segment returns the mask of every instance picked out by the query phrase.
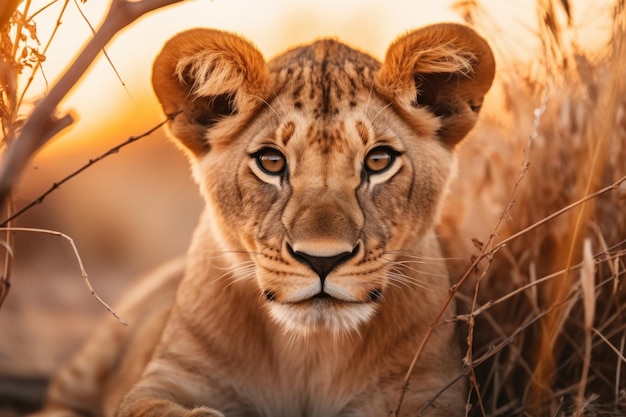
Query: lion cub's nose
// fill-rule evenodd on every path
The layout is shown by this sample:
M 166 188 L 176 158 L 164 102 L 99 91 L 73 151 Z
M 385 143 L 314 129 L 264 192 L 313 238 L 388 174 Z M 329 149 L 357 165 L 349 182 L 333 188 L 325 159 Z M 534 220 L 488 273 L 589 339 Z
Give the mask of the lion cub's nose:
M 314 256 L 302 251 L 294 251 L 289 245 L 288 248 L 290 253 L 295 259 L 311 268 L 320 278 L 323 283 L 327 276 L 334 268 L 335 268 L 355 256 L 358 251 L 358 245 L 350 252 L 343 252 L 330 256 Z

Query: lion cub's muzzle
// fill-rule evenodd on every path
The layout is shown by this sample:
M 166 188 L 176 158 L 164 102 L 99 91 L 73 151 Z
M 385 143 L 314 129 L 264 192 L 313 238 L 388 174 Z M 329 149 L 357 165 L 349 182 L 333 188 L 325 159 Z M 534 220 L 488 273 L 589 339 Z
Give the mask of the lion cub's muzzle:
M 385 282 L 383 267 L 367 258 L 365 242 L 356 238 L 354 245 L 344 238 L 318 237 L 317 239 L 297 239 L 283 242 L 283 252 L 279 265 L 284 268 L 275 274 L 268 274 L 262 283 L 263 293 L 269 302 L 268 307 L 273 318 L 288 330 L 304 334 L 323 328 L 335 333 L 357 330 L 360 324 L 369 320 L 377 309 L 382 297 Z
M 301 245 L 295 246 L 301 250 L 297 250 L 290 244 L 286 242 L 286 248 L 288 253 L 293 259 L 307 267 L 319 277 L 319 292 L 309 297 L 308 300 L 325 299 L 334 299 L 338 301 L 348 302 L 352 303 L 357 302 L 364 303 L 378 301 L 382 294 L 382 289 L 377 288 L 369 291 L 366 298 L 358 301 L 354 300 L 337 299 L 332 290 L 328 290 L 326 284 L 327 277 L 340 266 L 348 262 L 357 258 L 362 249 L 362 242 L 358 241 L 351 251 L 340 250 L 336 247 L 332 250 L 323 250 L 323 255 L 320 255 L 319 250 L 304 251 Z M 275 294 L 266 291 L 265 294 L 269 301 L 274 301 Z

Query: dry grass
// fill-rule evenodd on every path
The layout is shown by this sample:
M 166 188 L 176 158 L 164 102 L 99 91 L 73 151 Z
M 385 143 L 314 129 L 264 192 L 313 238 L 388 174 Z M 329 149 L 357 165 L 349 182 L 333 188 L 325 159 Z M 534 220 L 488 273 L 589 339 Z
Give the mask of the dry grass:
M 474 191 L 453 194 L 452 207 L 467 207 L 467 218 L 444 217 L 443 234 L 454 239 L 446 242 L 447 255 L 469 259 L 471 238 L 484 239 L 484 232 L 501 211 L 506 210 L 506 218 L 489 253 L 476 270 L 473 285 L 466 285 L 461 300 L 463 330 L 468 335 L 468 375 L 474 374 L 471 415 L 586 416 L 626 416 L 626 372 L 624 368 L 626 336 L 626 291 L 623 282 L 626 272 L 626 125 L 626 48 L 626 26 L 623 0 L 617 2 L 613 15 L 613 32 L 605 49 L 597 53 L 582 50 L 567 34 L 572 4 L 561 2 L 537 1 L 542 54 L 534 67 L 506 65 L 498 75 L 502 94 L 499 112 L 486 119 L 461 151 L 468 165 L 462 167 L 458 189 Z M 609 185 L 622 180 L 620 184 L 546 222 L 541 221 L 550 214 Z M 482 12 L 477 2 L 465 2 L 458 7 L 465 18 L 480 28 Z M 458 278 L 468 266 L 459 261 L 451 267 Z M 517 184 L 518 188 L 509 207 L 506 193 Z M 516 233 L 539 221 L 542 225 L 523 233 Z M 503 248 L 496 243 L 514 236 Z
M 22 73 L 29 70 L 36 71 L 45 58 L 44 54 L 39 52 L 37 45 L 37 28 L 35 22 L 27 16 L 29 12 L 27 7 L 21 11 L 16 10 L 20 0 L 7 0 L 3 6 L 0 15 L 0 123 L 1 135 L 0 148 L 4 151 L 7 146 L 14 141 L 23 123 L 23 119 L 20 114 L 20 109 L 25 88 L 22 92 L 18 91 L 18 76 Z M 9 293 L 11 283 L 12 255 L 9 249 L 4 252 L 0 280 L 0 308 Z M 13 242 L 12 232 L 2 231 L 0 239 L 6 247 L 10 248 Z M 13 205 L 11 200 L 5 207 L 0 207 L 1 217 L 7 217 L 13 212 Z

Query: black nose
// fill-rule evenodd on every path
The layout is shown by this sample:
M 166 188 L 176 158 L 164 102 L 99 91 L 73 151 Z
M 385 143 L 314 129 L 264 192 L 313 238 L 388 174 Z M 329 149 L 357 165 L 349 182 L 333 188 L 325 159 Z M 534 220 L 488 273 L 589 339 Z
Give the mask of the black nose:
M 355 256 L 358 250 L 358 246 L 351 252 L 343 252 L 336 255 L 326 257 L 314 256 L 305 252 L 295 251 L 288 244 L 288 249 L 291 255 L 300 262 L 308 266 L 317 273 L 323 283 L 329 273 L 335 268 Z

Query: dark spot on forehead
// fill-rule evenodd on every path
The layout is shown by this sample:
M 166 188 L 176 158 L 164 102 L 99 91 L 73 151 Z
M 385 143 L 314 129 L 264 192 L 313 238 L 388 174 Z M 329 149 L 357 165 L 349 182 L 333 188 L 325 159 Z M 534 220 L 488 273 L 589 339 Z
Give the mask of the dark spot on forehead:
M 278 131 L 277 134 L 278 139 L 286 146 L 289 141 L 294 133 L 296 128 L 294 122 L 290 121 L 281 126 Z
M 310 124 L 307 130 L 306 135 L 307 139 L 314 137 L 316 134 L 317 129 L 315 125 L 314 124 Z
M 357 121 L 355 125 L 355 126 L 357 133 L 361 139 L 363 144 L 366 145 L 370 139 L 370 129 L 365 124 L 363 121 Z

